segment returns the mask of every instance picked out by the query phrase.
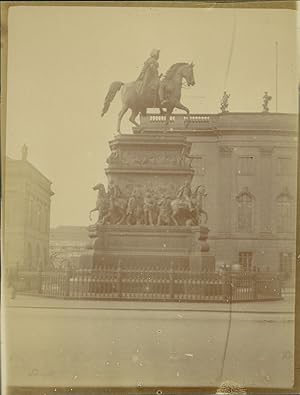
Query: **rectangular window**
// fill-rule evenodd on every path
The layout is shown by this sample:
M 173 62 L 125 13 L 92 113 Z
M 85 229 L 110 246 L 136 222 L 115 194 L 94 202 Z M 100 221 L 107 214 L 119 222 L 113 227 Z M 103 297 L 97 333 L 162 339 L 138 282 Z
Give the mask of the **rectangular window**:
M 295 218 L 292 202 L 286 198 L 283 198 L 277 201 L 277 232 L 282 233 L 289 233 L 294 231 L 294 216 Z
M 288 157 L 282 157 L 278 158 L 277 174 L 280 175 L 285 176 L 294 174 L 293 173 L 293 163 L 292 158 Z
M 281 252 L 280 255 L 280 259 L 279 270 L 280 272 L 285 274 L 288 276 L 290 276 L 292 272 L 293 266 L 293 254 L 289 252 Z
M 253 271 L 253 253 L 251 252 L 240 252 L 239 255 L 239 263 L 241 267 L 244 272 L 249 272 Z
M 238 169 L 237 171 L 239 175 L 254 175 L 255 173 L 255 160 L 254 156 L 240 156 L 238 162 Z

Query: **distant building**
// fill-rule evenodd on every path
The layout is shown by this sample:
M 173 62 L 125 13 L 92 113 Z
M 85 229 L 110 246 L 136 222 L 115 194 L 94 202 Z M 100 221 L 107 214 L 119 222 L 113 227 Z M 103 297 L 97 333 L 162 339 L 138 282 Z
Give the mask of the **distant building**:
M 28 150 L 25 144 L 22 149 L 22 158 L 17 160 L 7 157 L 5 164 L 4 197 L 4 221 L 5 225 L 4 244 L 4 256 L 6 267 L 17 266 L 21 269 L 34 269 L 36 270 L 44 268 L 48 265 L 49 257 L 50 210 L 51 196 L 54 194 L 51 189 L 51 181 L 47 178 L 27 160 Z
M 296 210 L 297 138 L 298 134 L 296 114 L 267 113 L 228 113 L 222 114 L 192 114 L 189 124 L 185 115 L 175 115 L 171 122 L 172 132 L 187 136 L 188 141 L 192 142 L 191 156 L 195 174 L 193 180 L 194 185 L 205 185 L 208 194 L 204 204 L 209 216 L 208 225 L 210 229 L 209 236 L 211 251 L 215 253 L 217 264 L 230 266 L 239 264 L 243 271 L 279 271 L 288 277 L 295 269 L 296 237 Z M 151 131 L 163 130 L 163 116 L 149 114 L 141 119 L 142 129 Z
M 80 261 L 80 257 L 86 250 L 86 246 L 89 240 L 88 237 L 87 227 L 79 226 L 58 226 L 55 228 L 51 228 L 50 233 L 50 256 L 51 264 L 55 267 L 77 267 Z

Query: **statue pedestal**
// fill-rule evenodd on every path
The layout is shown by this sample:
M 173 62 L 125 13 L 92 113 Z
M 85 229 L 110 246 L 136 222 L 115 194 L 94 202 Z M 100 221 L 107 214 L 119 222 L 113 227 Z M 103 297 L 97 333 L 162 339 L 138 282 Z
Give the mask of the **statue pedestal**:
M 200 251 L 203 246 L 199 241 L 199 237 L 207 237 L 208 233 L 208 227 L 200 227 L 178 226 L 113 225 L 91 225 L 89 229 L 91 241 L 86 254 L 81 257 L 81 268 L 92 269 L 116 270 L 121 265 L 123 269 L 130 268 L 134 268 L 138 271 L 142 271 L 147 269 L 160 270 L 191 271 L 197 272 L 202 271 L 214 271 L 215 267 L 215 261 L 214 256 L 210 255 L 207 251 Z M 204 244 L 206 250 L 208 243 Z
M 208 233 L 207 226 L 199 225 L 202 207 L 199 203 L 199 197 L 204 192 L 190 185 L 194 174 L 189 156 L 191 144 L 186 137 L 177 133 L 145 132 L 138 134 L 117 136 L 110 143 L 111 153 L 107 161 L 108 166 L 105 170 L 111 189 L 116 191 L 115 195 L 111 192 L 98 197 L 99 207 L 107 198 L 107 205 L 103 205 L 103 212 L 98 223 L 89 227 L 90 244 L 86 253 L 81 259 L 81 267 L 102 271 L 118 273 L 118 271 L 142 273 L 147 271 L 160 272 L 171 276 L 174 272 L 207 271 L 214 270 L 214 258 L 208 254 L 209 248 L 207 241 Z M 118 213 L 119 217 L 115 220 Z
M 82 256 L 81 263 L 81 267 L 94 269 L 106 267 L 115 268 L 121 263 L 123 267 L 135 267 L 141 271 L 147 268 L 153 268 L 163 270 L 173 266 L 175 270 L 188 270 L 189 266 L 189 259 L 193 246 L 193 233 L 191 227 L 160 226 L 130 225 L 98 225 L 89 227 L 91 241 L 86 255 Z
M 175 199 L 177 190 L 187 180 L 192 180 L 194 172 L 191 167 L 191 162 L 188 157 L 191 147 L 191 143 L 188 143 L 186 137 L 178 135 L 159 133 L 153 134 L 129 135 L 121 135 L 110 141 L 111 155 L 107 160 L 108 166 L 105 170 L 109 182 L 113 181 L 120 189 L 124 197 L 128 199 L 134 190 L 138 196 L 145 196 L 146 191 L 155 191 L 156 194 L 161 195 L 165 194 Z

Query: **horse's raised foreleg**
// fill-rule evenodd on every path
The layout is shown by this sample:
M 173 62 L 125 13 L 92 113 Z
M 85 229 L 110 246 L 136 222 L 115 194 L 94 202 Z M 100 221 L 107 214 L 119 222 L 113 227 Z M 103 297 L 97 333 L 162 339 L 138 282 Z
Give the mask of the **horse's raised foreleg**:
M 129 119 L 135 126 L 140 127 L 140 126 L 135 120 L 139 112 L 138 110 L 134 109 L 132 109 L 132 111 L 131 115 Z
M 189 109 L 182 104 L 183 103 L 177 102 L 175 106 L 175 108 L 177 108 L 183 110 L 187 113 L 187 123 L 191 122 L 190 121 L 190 113 Z
M 121 133 L 120 129 L 121 123 L 121 121 L 123 117 L 129 108 L 128 106 L 123 106 L 121 110 L 118 115 L 118 118 L 117 131 L 120 135 Z

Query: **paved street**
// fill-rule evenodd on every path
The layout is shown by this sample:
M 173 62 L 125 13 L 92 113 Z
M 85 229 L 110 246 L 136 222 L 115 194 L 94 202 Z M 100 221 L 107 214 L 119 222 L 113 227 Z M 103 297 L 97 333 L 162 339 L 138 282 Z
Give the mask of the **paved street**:
M 32 298 L 19 296 L 14 300 L 10 300 L 6 312 L 6 332 L 7 378 L 10 385 L 49 386 L 188 386 L 219 385 L 218 378 L 220 373 L 229 315 L 227 305 L 216 306 L 212 308 L 209 304 L 196 304 L 108 302 L 68 301 Z M 293 306 L 291 296 L 283 301 L 249 304 L 251 303 L 233 304 L 232 323 L 223 378 L 237 380 L 246 386 L 285 387 L 292 385 L 293 367 Z

